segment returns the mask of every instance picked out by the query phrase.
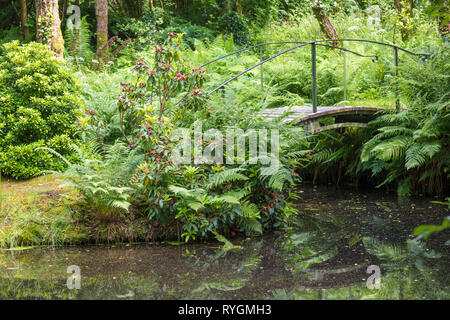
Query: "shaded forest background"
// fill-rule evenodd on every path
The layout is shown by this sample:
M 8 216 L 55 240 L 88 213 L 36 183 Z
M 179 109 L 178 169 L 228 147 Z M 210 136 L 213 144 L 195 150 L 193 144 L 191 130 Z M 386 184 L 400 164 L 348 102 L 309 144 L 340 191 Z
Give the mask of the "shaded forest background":
M 391 19 L 396 30 L 397 39 L 407 43 L 410 36 L 417 31 L 414 25 L 414 14 L 416 9 L 423 11 L 435 20 L 441 37 L 446 38 L 450 29 L 448 18 L 449 5 L 447 0 L 398 0 L 390 1 L 356 0 L 321 1 L 313 0 L 304 1 L 286 0 L 151 0 L 147 1 L 139 0 L 34 0 L 0 0 L 0 42 L 6 42 L 17 39 L 24 41 L 35 41 L 45 43 L 61 58 L 65 56 L 81 56 L 84 61 L 87 57 L 92 68 L 97 68 L 98 64 L 107 63 L 119 54 L 127 46 L 139 50 L 145 49 L 149 45 L 162 42 L 168 32 L 181 32 L 185 34 L 184 41 L 193 49 L 194 39 L 203 40 L 211 40 L 219 34 L 233 35 L 235 45 L 245 45 L 258 42 L 261 29 L 268 24 L 274 22 L 289 24 L 295 19 L 312 14 L 317 19 L 324 37 L 332 39 L 339 36 L 330 16 L 342 13 L 348 14 L 352 12 L 370 10 L 374 5 L 378 6 L 382 20 Z M 397 12 L 395 16 L 390 16 L 393 11 Z

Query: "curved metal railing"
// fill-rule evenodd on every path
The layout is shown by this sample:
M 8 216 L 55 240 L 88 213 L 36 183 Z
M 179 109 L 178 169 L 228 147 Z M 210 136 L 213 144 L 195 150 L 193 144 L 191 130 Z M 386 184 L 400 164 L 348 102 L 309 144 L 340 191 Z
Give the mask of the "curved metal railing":
M 268 45 L 289 44 L 308 44 L 311 42 L 297 41 L 284 41 L 282 42 L 274 42 L 262 43 L 241 49 L 237 50 L 233 52 L 220 57 L 214 59 L 203 64 L 199 66 L 201 68 L 212 63 L 222 59 L 226 58 L 235 54 L 253 49 L 258 47 L 262 47 Z M 378 57 L 375 55 L 363 55 L 354 51 L 342 47 L 332 46 L 334 45 L 321 44 L 321 43 L 317 45 L 334 48 L 344 51 L 350 52 L 356 55 L 363 57 Z
M 346 57 L 345 53 L 348 52 L 361 57 L 371 57 L 374 62 L 378 62 L 378 55 L 365 55 L 352 50 L 337 46 L 323 43 L 324 42 L 333 42 L 333 43 L 346 41 L 351 42 L 363 42 L 386 46 L 393 48 L 394 50 L 395 77 L 398 77 L 398 62 L 399 64 L 398 52 L 401 51 L 410 55 L 419 56 L 425 61 L 428 59 L 429 55 L 424 53 L 415 53 L 395 45 L 372 40 L 356 39 L 324 39 L 322 40 L 316 40 L 308 42 L 294 41 L 273 42 L 263 43 L 240 49 L 233 52 L 214 59 L 203 64 L 199 68 L 203 67 L 215 62 L 236 54 L 256 48 L 260 47 L 260 62 L 234 76 L 222 83 L 211 91 L 206 94 L 209 95 L 222 88 L 227 84 L 259 66 L 261 67 L 261 89 L 263 89 L 263 64 L 281 55 L 296 49 L 310 45 L 311 45 L 312 77 L 312 101 L 313 113 L 317 112 L 317 86 L 316 63 L 316 46 L 321 46 L 340 50 L 344 52 L 344 100 L 346 100 Z M 263 47 L 269 45 L 278 45 L 281 44 L 297 44 L 297 45 L 276 54 L 266 59 L 263 59 Z M 395 90 L 396 102 L 396 106 L 397 112 L 400 108 L 400 103 L 398 90 L 397 86 Z

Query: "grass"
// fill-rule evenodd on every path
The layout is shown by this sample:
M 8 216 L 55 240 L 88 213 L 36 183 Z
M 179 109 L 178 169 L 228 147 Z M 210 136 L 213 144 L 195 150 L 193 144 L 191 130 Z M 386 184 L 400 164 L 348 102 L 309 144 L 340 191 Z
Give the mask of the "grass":
M 72 207 L 79 200 L 79 196 L 72 190 L 60 188 L 60 184 L 55 176 L 47 175 L 24 181 L 16 181 L 6 180 L 1 183 L 0 220 L 0 247 L 14 248 L 18 246 L 41 245 L 58 245 L 81 242 L 87 237 L 86 228 L 78 224 Z
M 130 212 L 129 218 L 124 221 L 102 221 L 76 191 L 70 188 L 62 188 L 57 176 L 47 175 L 24 181 L 3 180 L 1 184 L 0 201 L 0 248 L 18 249 L 17 247 L 47 245 L 55 246 L 83 244 L 140 241 L 147 241 L 159 239 L 162 229 L 153 226 L 151 221 L 136 212 Z M 166 237 L 174 237 L 169 232 Z
M 45 209 L 46 205 L 50 200 L 59 198 L 64 191 L 58 187 L 60 184 L 57 177 L 52 175 L 46 175 L 23 181 L 19 181 L 7 179 L 2 181 L 1 186 L 1 201 L 0 216 L 2 217 L 9 212 L 20 207 L 23 208 L 37 203 Z

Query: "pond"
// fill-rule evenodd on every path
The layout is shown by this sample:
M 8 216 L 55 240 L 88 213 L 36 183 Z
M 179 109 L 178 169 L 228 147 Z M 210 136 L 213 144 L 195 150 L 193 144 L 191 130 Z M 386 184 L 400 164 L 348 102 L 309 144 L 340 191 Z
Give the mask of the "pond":
M 55 248 L 45 247 L 16 251 L 0 251 L 0 299 L 6 299 L 450 299 L 449 232 L 442 232 L 422 245 L 407 245 L 415 226 L 422 224 L 440 224 L 449 211 L 446 206 L 431 203 L 432 199 L 411 200 L 399 202 L 395 196 L 380 192 L 324 187 L 302 186 L 297 192 L 302 198 L 296 201 L 299 212 L 289 228 L 256 238 L 229 239 L 240 248 L 224 251 L 218 243 L 188 244 L 171 243 L 155 244 L 123 244 L 95 246 Z M 78 265 L 81 277 L 79 290 L 67 287 L 68 266 Z

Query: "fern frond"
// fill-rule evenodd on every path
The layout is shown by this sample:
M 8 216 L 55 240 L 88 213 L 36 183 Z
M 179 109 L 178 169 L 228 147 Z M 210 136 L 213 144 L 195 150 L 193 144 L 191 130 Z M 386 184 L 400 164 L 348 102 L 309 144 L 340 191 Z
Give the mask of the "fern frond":
M 206 187 L 207 190 L 210 190 L 214 188 L 225 184 L 231 182 L 248 180 L 248 177 L 239 172 L 243 172 L 246 170 L 243 168 L 233 168 L 231 169 L 227 169 L 223 171 L 221 171 L 212 175 L 209 180 Z
M 270 176 L 269 183 L 269 187 L 273 189 L 273 190 L 282 191 L 283 188 L 286 182 L 290 183 L 294 183 L 293 182 L 290 170 L 284 167 L 280 167 L 277 172 Z
M 380 143 L 372 149 L 372 153 L 376 155 L 376 157 L 384 161 L 399 160 L 404 153 L 407 146 L 408 146 L 409 138 L 402 136 L 404 137 L 399 137 L 386 141 Z

